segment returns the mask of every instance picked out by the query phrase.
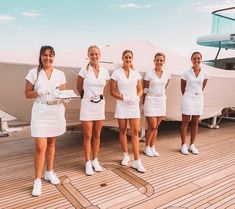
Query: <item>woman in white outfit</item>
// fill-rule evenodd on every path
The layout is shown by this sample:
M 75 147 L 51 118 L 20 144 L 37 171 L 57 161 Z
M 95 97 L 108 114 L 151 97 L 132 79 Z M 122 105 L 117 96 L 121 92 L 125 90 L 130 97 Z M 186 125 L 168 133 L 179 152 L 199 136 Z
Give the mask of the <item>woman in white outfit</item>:
M 78 76 L 77 83 L 77 89 L 82 98 L 81 102 L 80 115 L 80 119 L 82 123 L 84 131 L 84 151 L 86 163 L 85 164 L 85 171 L 86 175 L 93 175 L 93 169 L 98 172 L 103 171 L 98 160 L 98 157 L 100 145 L 100 137 L 103 121 L 105 118 L 105 101 L 103 95 L 106 88 L 108 84 L 110 77 L 108 71 L 99 65 L 99 60 L 101 55 L 100 50 L 97 46 L 93 45 L 88 48 L 88 57 L 90 61 L 86 67 L 81 69 Z M 91 159 L 91 148 L 92 146 L 93 153 L 92 162 Z M 91 143 L 93 137 L 93 143 Z
M 138 133 L 140 121 L 140 110 L 139 106 L 140 98 L 143 93 L 141 81 L 141 76 L 138 72 L 134 70 L 132 65 L 133 55 L 132 51 L 128 50 L 125 50 L 122 56 L 123 64 L 122 68 L 120 68 L 114 71 L 111 77 L 111 86 L 110 91 L 111 95 L 117 99 L 116 103 L 115 116 L 118 120 L 119 128 L 119 138 L 123 152 L 123 158 L 120 164 L 127 166 L 130 159 L 128 152 L 127 135 L 126 137 L 127 129 L 127 123 L 129 120 L 131 134 L 131 138 L 134 155 L 134 161 L 132 167 L 136 169 L 140 172 L 145 172 L 144 168 L 139 157 L 139 142 Z
M 154 56 L 154 60 L 155 68 L 147 72 L 144 77 L 144 114 L 146 118 L 148 126 L 146 134 L 146 145 L 144 151 L 145 154 L 150 157 L 159 156 L 159 153 L 156 151 L 155 146 L 157 140 L 158 128 L 163 118 L 166 114 L 166 97 L 165 90 L 169 82 L 170 76 L 167 72 L 163 70 L 163 66 L 165 62 L 165 54 L 159 52 Z
M 203 112 L 204 100 L 203 91 L 207 83 L 208 77 L 208 73 L 199 66 L 202 60 L 202 56 L 200 52 L 194 52 L 191 57 L 192 67 L 184 72 L 181 79 L 181 89 L 182 95 L 181 109 L 182 115 L 181 134 L 181 138 L 182 144 L 180 150 L 182 154 L 188 155 L 190 150 L 195 155 L 199 154 L 198 150 L 194 144 L 196 136 L 198 131 L 199 119 Z M 186 138 L 187 128 L 191 118 L 191 133 L 190 146 L 188 147 L 185 142 Z
M 42 46 L 40 52 L 39 60 L 39 64 L 38 68 L 32 69 L 29 72 L 26 77 L 25 94 L 26 98 L 35 98 L 35 100 L 32 108 L 31 121 L 31 134 L 35 141 L 35 177 L 33 189 L 32 194 L 34 196 L 39 196 L 41 193 L 42 182 L 41 180 L 45 159 L 46 157 L 46 162 L 47 170 L 44 176 L 45 180 L 49 181 L 53 184 L 59 184 L 60 182 L 57 176 L 53 171 L 53 165 L 55 152 L 56 136 L 62 135 L 66 131 L 65 113 L 65 109 L 63 103 L 55 99 L 54 96 L 55 91 L 60 90 L 64 90 L 66 83 L 65 76 L 63 72 L 58 70 L 53 67 L 53 63 L 55 55 L 54 49 L 50 46 Z

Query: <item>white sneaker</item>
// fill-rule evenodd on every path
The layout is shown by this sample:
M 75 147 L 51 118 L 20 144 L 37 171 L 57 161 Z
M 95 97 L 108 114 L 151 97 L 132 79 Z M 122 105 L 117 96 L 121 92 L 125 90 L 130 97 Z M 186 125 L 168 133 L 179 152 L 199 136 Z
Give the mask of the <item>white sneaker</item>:
M 49 171 L 46 171 L 44 177 L 44 178 L 46 181 L 50 181 L 51 183 L 52 184 L 57 185 L 55 184 L 60 184 L 60 181 L 56 174 L 56 173 L 53 172 L 53 170 Z
M 136 160 L 134 160 L 133 163 L 132 167 L 136 169 L 138 171 L 142 173 L 146 172 L 146 171 L 142 164 L 140 159 Z
M 128 154 L 126 153 L 124 153 L 123 156 L 123 158 L 121 162 L 121 165 L 126 166 L 127 166 L 129 161 L 130 161 L 130 158 Z
M 99 162 L 98 159 L 93 159 L 95 160 L 91 160 L 93 161 L 91 162 L 93 167 L 96 172 L 101 172 L 102 171 L 102 167 L 101 167 Z
M 153 154 L 153 156 L 158 157 L 160 154 L 156 151 L 155 146 L 154 146 L 150 147 L 150 148 Z
M 41 179 L 38 178 L 34 180 L 33 191 L 32 192 L 32 196 L 36 197 L 41 195 L 42 182 Z
M 93 175 L 93 170 L 91 161 L 90 160 L 86 162 L 85 167 L 85 174 L 89 176 L 92 175 Z
M 193 152 L 192 153 L 192 154 L 197 155 L 199 154 L 199 152 L 197 148 L 196 148 L 194 144 L 191 144 L 189 147 L 189 151 Z
M 189 154 L 188 150 L 188 146 L 185 144 L 183 144 L 180 149 L 181 153 L 185 155 L 188 155 Z
M 154 157 L 154 155 L 150 147 L 151 146 L 146 146 L 144 150 L 145 155 L 149 157 Z

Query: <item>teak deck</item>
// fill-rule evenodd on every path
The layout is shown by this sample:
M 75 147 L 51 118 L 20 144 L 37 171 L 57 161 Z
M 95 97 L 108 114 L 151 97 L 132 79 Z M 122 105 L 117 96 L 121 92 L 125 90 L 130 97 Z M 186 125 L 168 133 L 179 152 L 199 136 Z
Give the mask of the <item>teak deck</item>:
M 179 122 L 167 122 L 161 125 L 157 147 L 161 157 L 150 158 L 143 155 L 144 142 L 140 142 L 141 158 L 147 172 L 143 174 L 137 172 L 131 168 L 131 164 L 127 167 L 120 166 L 120 161 L 122 154 L 118 139 L 118 133 L 108 128 L 103 129 L 101 147 L 99 159 L 103 167 L 103 171 L 87 177 L 84 173 L 83 143 L 82 132 L 69 132 L 58 138 L 57 144 L 55 164 L 54 168 L 62 183 L 56 187 L 43 180 L 42 196 L 33 198 L 31 194 L 34 175 L 33 155 L 34 151 L 34 144 L 28 130 L 12 134 L 8 137 L 0 138 L 0 208 L 20 209 L 39 208 L 98 208 L 110 208 L 114 209 L 123 208 L 147 209 L 158 208 L 178 209 L 183 208 L 231 208 L 235 209 L 235 123 L 230 121 L 224 121 L 218 130 L 200 127 L 196 143 L 200 152 L 199 156 L 191 155 L 185 156 L 179 153 L 180 140 L 179 135 Z M 129 140 L 130 152 L 132 159 L 131 144 Z

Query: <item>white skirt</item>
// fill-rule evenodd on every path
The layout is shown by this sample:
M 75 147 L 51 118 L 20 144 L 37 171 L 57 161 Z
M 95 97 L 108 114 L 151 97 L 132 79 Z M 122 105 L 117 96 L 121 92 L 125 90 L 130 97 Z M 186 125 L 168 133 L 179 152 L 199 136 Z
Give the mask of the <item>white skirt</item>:
M 80 120 L 83 121 L 87 121 L 104 120 L 105 118 L 105 101 L 104 99 L 97 103 L 95 103 L 91 102 L 89 98 L 83 98 L 81 101 L 80 116 Z
M 181 108 L 181 113 L 187 115 L 202 115 L 203 113 L 203 109 L 204 99 L 203 94 L 196 94 L 185 92 L 183 96 L 182 95 Z
M 133 104 L 129 104 L 121 100 L 117 100 L 116 103 L 115 113 L 114 117 L 120 119 L 127 119 L 140 118 L 140 112 L 139 101 L 137 101 Z
M 158 96 L 151 96 L 147 95 L 145 98 L 144 107 L 144 115 L 148 117 L 154 117 L 165 116 L 166 114 L 166 96 L 156 97 Z
M 63 104 L 58 104 L 52 105 L 42 104 L 35 102 L 34 103 L 32 108 L 31 121 L 31 133 L 32 137 L 53 137 L 61 135 L 66 131 L 65 110 L 65 108 Z

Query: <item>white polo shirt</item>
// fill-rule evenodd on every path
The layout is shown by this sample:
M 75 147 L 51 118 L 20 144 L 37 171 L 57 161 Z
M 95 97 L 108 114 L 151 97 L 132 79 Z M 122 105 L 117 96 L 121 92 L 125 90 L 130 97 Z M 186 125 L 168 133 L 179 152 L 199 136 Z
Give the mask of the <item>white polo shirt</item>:
M 156 73 L 155 69 L 151 69 L 150 71 L 146 72 L 145 77 L 144 75 L 144 80 L 149 81 L 149 88 L 148 92 L 152 94 L 158 94 L 156 95 L 162 94 L 160 95 L 165 95 L 165 87 L 168 81 L 171 77 L 171 75 L 164 71 L 163 72 L 160 79 Z
M 82 68 L 79 72 L 79 76 L 80 76 L 84 79 L 83 83 L 84 97 L 92 97 L 100 95 L 104 94 L 103 93 L 104 88 L 106 84 L 106 81 L 110 79 L 109 72 L 105 68 L 101 67 L 99 69 L 99 73 L 97 79 L 94 72 L 92 66 L 90 66 L 89 65 L 88 70 L 86 68 Z
M 202 89 L 204 80 L 209 78 L 208 72 L 202 69 L 201 70 L 198 75 L 197 78 L 194 72 L 193 68 L 190 68 L 183 73 L 181 78 L 186 81 L 186 83 L 185 92 L 192 93 L 202 93 Z
M 118 68 L 120 69 L 115 70 L 112 75 L 111 78 L 116 81 L 117 81 L 117 85 L 119 93 L 124 95 L 128 97 L 132 97 L 137 95 L 137 85 L 138 81 L 142 79 L 142 78 L 138 71 L 134 70 L 131 69 L 129 73 L 129 78 L 126 76 L 123 68 Z

